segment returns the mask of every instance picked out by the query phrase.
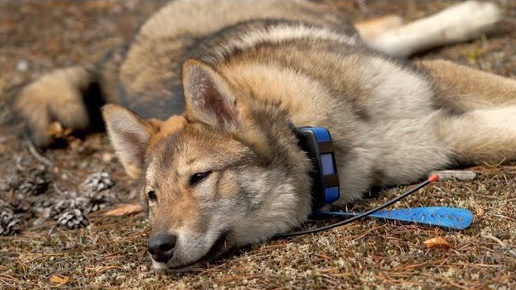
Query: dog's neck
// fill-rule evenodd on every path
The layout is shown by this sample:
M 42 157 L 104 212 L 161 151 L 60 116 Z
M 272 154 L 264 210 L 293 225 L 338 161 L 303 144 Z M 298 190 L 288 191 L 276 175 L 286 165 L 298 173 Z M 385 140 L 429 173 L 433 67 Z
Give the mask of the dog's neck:
M 313 179 L 312 192 L 314 209 L 330 204 L 338 200 L 340 196 L 339 189 L 339 177 L 338 177 L 334 150 L 333 143 L 329 131 L 323 127 L 297 127 L 291 125 L 292 129 L 297 137 L 299 147 L 306 152 L 312 163 L 312 169 L 309 176 Z

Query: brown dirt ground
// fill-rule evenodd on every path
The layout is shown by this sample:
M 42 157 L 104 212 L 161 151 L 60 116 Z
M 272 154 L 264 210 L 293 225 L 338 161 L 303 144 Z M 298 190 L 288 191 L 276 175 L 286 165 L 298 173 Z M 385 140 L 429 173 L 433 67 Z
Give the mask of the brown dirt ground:
M 471 209 L 476 215 L 474 226 L 462 232 L 398 223 L 386 223 L 369 219 L 319 234 L 263 243 L 240 251 L 224 260 L 187 273 L 166 274 L 152 271 L 145 247 L 149 224 L 143 214 L 116 217 L 104 215 L 102 211 L 90 216 L 90 226 L 77 230 L 69 230 L 58 227 L 52 221 L 25 225 L 24 231 L 14 236 L 0 237 L 0 289 L 65 288 L 190 288 L 201 289 L 224 288 L 254 288 L 267 289 L 290 288 L 389 288 L 516 289 L 516 168 L 515 163 L 507 165 L 486 165 L 473 168 L 479 175 L 474 181 L 464 182 L 453 181 L 437 182 L 396 205 L 400 207 L 434 205 L 463 207 Z M 96 61 L 108 50 L 128 39 L 143 20 L 165 1 L 126 0 L 56 1 L 0 0 L 0 119 L 3 123 L 12 117 L 6 105 L 8 97 L 20 85 L 54 68 Z M 134 185 L 124 174 L 103 134 L 96 134 L 63 149 L 47 150 L 41 154 L 55 163 L 51 179 L 61 188 L 73 189 L 91 173 L 101 171 L 109 172 L 118 184 L 114 187 L 119 204 L 137 201 Z M 507 16 L 496 33 L 468 43 L 434 50 L 418 57 L 427 58 L 445 58 L 510 77 L 516 77 L 516 0 L 498 0 L 499 4 L 506 8 Z M 437 11 L 457 1 L 378 0 L 372 1 L 327 1 L 356 20 L 391 13 L 401 14 L 407 19 L 414 19 Z M 35 167 L 39 163 L 23 144 L 19 136 L 22 129 L 19 124 L 0 125 L 0 180 L 4 181 L 16 172 Z M 386 190 L 381 196 L 354 207 L 363 210 L 395 196 L 406 188 Z M 451 245 L 449 249 L 429 248 L 422 242 L 437 236 L 443 236 Z M 1 199 L 9 198 L 10 190 L 4 186 L 0 192 Z

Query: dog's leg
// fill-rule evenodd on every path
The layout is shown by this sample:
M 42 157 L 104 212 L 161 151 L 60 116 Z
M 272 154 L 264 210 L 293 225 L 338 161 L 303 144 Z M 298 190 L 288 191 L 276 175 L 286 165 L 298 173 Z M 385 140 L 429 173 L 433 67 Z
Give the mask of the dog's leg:
M 516 106 L 516 80 L 506 78 L 486 72 L 444 60 L 422 60 L 413 63 L 418 67 L 428 72 L 434 81 L 434 87 L 437 92 L 435 103 L 437 107 L 449 109 L 457 113 L 479 109 L 484 109 L 498 107 Z
M 446 61 L 423 61 L 415 64 L 425 70 L 433 77 L 436 94 L 435 103 L 436 109 L 443 109 L 443 117 L 436 122 L 436 131 L 439 137 L 454 154 L 457 162 L 469 164 L 496 163 L 509 160 L 516 160 L 516 81 L 485 72 L 459 65 Z
M 22 89 L 13 101 L 13 109 L 20 118 L 23 119 L 33 141 L 39 146 L 46 146 L 51 142 L 50 137 L 46 132 L 51 122 L 58 121 L 66 128 L 79 129 L 85 129 L 89 127 L 91 122 L 89 114 L 84 102 L 83 96 L 84 92 L 90 90 L 93 83 L 95 83 L 93 74 L 85 68 L 80 66 L 59 69 L 45 75 Z
M 390 30 L 397 28 L 403 25 L 403 21 L 401 17 L 396 15 L 389 15 L 354 23 L 355 28 L 359 31 L 359 33 L 362 38 L 367 40 L 376 38 Z
M 368 45 L 378 50 L 393 56 L 402 57 L 407 57 L 415 53 L 443 45 L 466 41 L 476 37 L 490 30 L 502 17 L 502 13 L 498 7 L 493 3 L 489 3 L 473 1 L 469 1 L 454 6 L 429 17 L 418 20 L 380 34 L 368 34 L 366 29 L 362 35 Z M 360 32 L 360 25 L 358 29 Z
M 495 164 L 510 160 L 516 160 L 516 106 L 504 108 L 479 109 L 467 112 L 463 114 L 444 117 L 437 122 L 437 134 L 448 148 L 454 153 L 454 159 L 460 164 L 483 164 L 481 163 Z
M 49 146 L 53 141 L 47 132 L 49 125 L 56 120 L 64 127 L 74 130 L 86 130 L 95 129 L 102 130 L 104 127 L 99 108 L 107 102 L 117 102 L 114 83 L 120 60 L 120 49 L 107 55 L 102 62 L 91 68 L 87 68 L 83 66 L 77 66 L 56 70 L 44 75 L 23 88 L 14 98 L 11 105 L 17 116 L 24 121 L 31 138 L 37 146 Z

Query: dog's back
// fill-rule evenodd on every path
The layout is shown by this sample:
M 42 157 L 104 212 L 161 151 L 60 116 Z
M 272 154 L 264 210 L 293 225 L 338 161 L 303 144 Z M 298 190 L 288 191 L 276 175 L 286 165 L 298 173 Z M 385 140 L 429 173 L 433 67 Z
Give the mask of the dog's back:
M 182 62 L 193 55 L 198 55 L 211 48 L 203 49 L 203 43 L 210 40 L 215 40 L 220 32 L 235 24 L 251 20 L 263 19 L 289 21 L 300 21 L 328 27 L 351 34 L 356 32 L 348 21 L 341 15 L 327 6 L 303 1 L 221 1 L 214 0 L 200 1 L 184 1 L 180 0 L 169 3 L 149 19 L 141 28 L 131 43 L 109 53 L 97 64 L 89 67 L 77 66 L 51 72 L 24 88 L 16 98 L 13 107 L 25 122 L 35 144 L 44 146 L 53 142 L 46 132 L 50 123 L 54 120 L 61 122 L 63 126 L 77 130 L 84 130 L 98 125 L 99 109 L 104 103 L 120 103 L 147 118 L 155 118 L 164 119 L 173 114 L 181 113 L 184 109 L 180 77 Z M 83 106 L 82 98 L 88 106 Z
M 214 50 L 226 48 L 237 40 L 237 33 L 243 29 L 252 31 L 256 26 L 245 27 L 240 24 L 250 21 L 272 22 L 277 21 L 296 21 L 331 28 L 350 35 L 356 34 L 354 28 L 343 16 L 327 6 L 303 1 L 174 1 L 153 16 L 141 29 L 127 54 L 126 59 L 120 70 L 120 79 L 125 90 L 125 96 L 121 103 L 146 117 L 166 118 L 172 114 L 182 113 L 183 108 L 182 91 L 180 75 L 182 63 L 188 58 L 206 58 L 208 54 L 215 55 Z
M 84 130 L 96 126 L 102 126 L 99 109 L 104 103 L 119 103 L 135 111 L 145 118 L 155 118 L 164 119 L 173 114 L 181 113 L 184 109 L 180 74 L 182 62 L 189 57 L 204 57 L 214 54 L 213 49 L 235 41 L 238 30 L 234 25 L 250 21 L 275 22 L 273 21 L 297 22 L 320 27 L 358 40 L 355 29 L 340 12 L 329 6 L 305 1 L 220 1 L 215 0 L 199 1 L 181 1 L 170 2 L 149 19 L 142 27 L 131 43 L 114 50 L 93 67 L 77 66 L 49 73 L 27 86 L 18 94 L 13 107 L 25 122 L 35 144 L 44 146 L 53 142 L 46 132 L 51 121 L 58 120 L 63 126 L 76 130 Z M 405 33 L 404 27 L 386 34 L 381 24 L 368 29 L 366 25 L 359 25 L 361 34 L 367 43 L 391 54 L 401 54 L 407 47 L 401 47 L 391 40 L 402 35 L 418 35 L 422 33 L 409 26 L 410 33 Z M 497 9 L 483 4 L 474 3 L 466 11 L 475 10 L 477 14 L 486 14 L 482 17 L 475 16 L 484 28 L 472 30 L 475 34 L 490 26 L 499 18 Z M 460 39 L 473 36 L 468 27 L 462 27 L 463 34 Z M 411 52 L 417 51 L 417 41 L 411 41 Z M 402 23 L 394 18 L 394 29 Z M 446 27 L 433 33 L 441 36 Z M 429 27 L 423 23 L 416 28 Z M 254 28 L 242 26 L 243 30 Z M 376 31 L 375 35 L 371 37 L 371 31 Z M 338 46 L 337 50 L 347 49 Z M 457 40 L 445 40 L 451 42 Z

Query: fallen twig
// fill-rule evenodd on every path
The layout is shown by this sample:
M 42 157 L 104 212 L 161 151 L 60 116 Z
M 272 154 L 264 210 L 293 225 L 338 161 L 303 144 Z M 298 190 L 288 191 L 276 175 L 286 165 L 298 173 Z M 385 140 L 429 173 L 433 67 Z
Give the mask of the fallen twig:
M 54 163 L 50 160 L 44 157 L 38 152 L 33 144 L 29 141 L 25 141 L 24 144 L 28 150 L 31 155 L 38 161 L 42 163 L 46 166 L 50 168 L 54 168 Z
M 503 248 L 501 249 L 507 250 L 509 254 L 510 254 L 514 257 L 516 257 L 516 251 L 512 249 L 508 246 L 502 241 L 496 237 L 492 235 L 486 235 L 482 237 L 486 238 L 491 239 L 498 243 Z
M 451 180 L 455 179 L 461 181 L 469 181 L 473 180 L 476 176 L 476 175 L 477 174 L 472 171 L 466 170 L 441 170 L 443 171 L 438 171 L 432 172 L 439 175 L 439 179 L 440 181 Z

